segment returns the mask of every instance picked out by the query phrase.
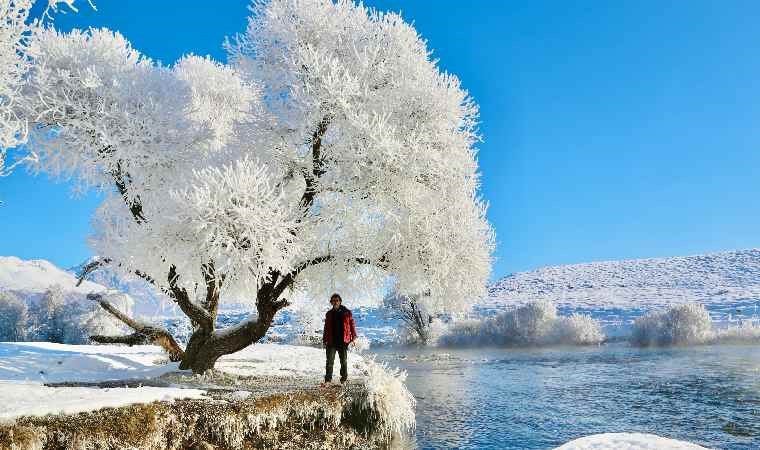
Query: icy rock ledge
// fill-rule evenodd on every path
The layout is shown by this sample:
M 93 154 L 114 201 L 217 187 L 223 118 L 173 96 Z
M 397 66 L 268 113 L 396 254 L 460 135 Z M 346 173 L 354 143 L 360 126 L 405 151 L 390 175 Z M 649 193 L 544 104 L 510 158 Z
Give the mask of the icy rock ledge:
M 587 436 L 574 440 L 554 449 L 557 450 L 706 450 L 706 448 L 695 444 L 666 438 L 651 434 L 631 433 L 606 433 Z

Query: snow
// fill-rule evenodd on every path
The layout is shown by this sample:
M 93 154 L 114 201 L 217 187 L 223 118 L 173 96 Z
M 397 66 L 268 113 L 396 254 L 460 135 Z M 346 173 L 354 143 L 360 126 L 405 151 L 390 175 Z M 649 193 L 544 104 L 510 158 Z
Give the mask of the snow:
M 255 344 L 239 352 L 220 358 L 216 365 L 216 369 L 231 374 L 243 376 L 322 376 L 324 372 L 325 355 L 324 350 L 311 347 L 277 344 Z M 349 375 L 357 375 L 362 357 L 350 351 L 349 356 Z M 339 363 L 336 360 L 336 370 Z
M 476 306 L 480 313 L 490 314 L 537 300 L 553 301 L 560 309 L 584 312 L 593 310 L 595 318 L 612 322 L 616 320 L 632 322 L 632 318 L 648 310 L 663 308 L 678 304 L 697 303 L 706 304 L 714 321 L 735 321 L 737 309 L 741 315 L 756 310 L 760 292 L 760 249 L 749 249 L 693 256 L 612 261 L 546 267 L 531 271 L 512 274 L 492 284 L 489 288 L 489 296 Z
M 0 343 L 0 381 L 29 381 L 41 383 L 56 383 L 69 381 L 92 382 L 115 380 L 138 379 L 155 377 L 177 370 L 177 363 L 167 363 L 167 355 L 157 346 L 137 346 L 131 347 L 115 345 L 71 345 L 42 342 Z
M 11 420 L 19 417 L 32 415 L 39 416 L 50 414 L 73 414 L 108 407 L 117 407 L 140 403 L 148 403 L 156 401 L 170 401 L 176 399 L 195 398 L 201 398 L 205 391 L 194 389 L 155 387 L 111 388 L 104 389 L 81 387 L 51 387 L 43 386 L 37 383 L 0 381 L 0 391 L 3 401 L 0 405 L 0 420 Z
M 577 439 L 556 448 L 555 450 L 697 450 L 705 448 L 695 444 L 666 438 L 651 434 L 631 433 L 605 433 L 585 437 Z
M 130 404 L 186 398 L 198 398 L 206 391 L 173 387 L 131 387 L 102 389 L 95 387 L 47 387 L 44 383 L 81 382 L 88 383 L 121 380 L 138 380 L 158 377 L 167 373 L 178 371 L 177 363 L 168 362 L 165 353 L 157 346 L 71 345 L 38 342 L 26 343 L 0 343 L 0 410 L 0 419 L 11 419 L 24 415 L 37 415 L 80 412 Z M 324 351 L 316 348 L 274 344 L 256 344 L 232 355 L 227 355 L 218 361 L 216 369 L 233 375 L 265 377 L 280 376 L 294 376 L 321 377 L 324 369 Z M 355 376 L 361 373 L 363 358 L 353 353 L 349 356 L 350 374 Z M 234 393 L 237 399 L 251 394 L 242 391 Z
M 42 294 L 52 286 L 59 285 L 65 293 L 74 293 L 84 296 L 92 292 L 101 292 L 106 290 L 105 286 L 85 280 L 79 287 L 76 286 L 77 278 L 73 273 L 66 271 L 45 260 L 25 260 L 12 256 L 0 256 L 0 291 L 11 291 L 22 295 L 35 294 Z

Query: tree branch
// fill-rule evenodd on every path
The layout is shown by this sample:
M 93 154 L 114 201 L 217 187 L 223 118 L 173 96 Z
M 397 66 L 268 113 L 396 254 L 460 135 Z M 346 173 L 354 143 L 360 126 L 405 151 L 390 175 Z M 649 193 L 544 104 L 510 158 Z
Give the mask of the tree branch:
M 312 166 L 311 173 L 305 174 L 305 178 L 306 186 L 301 201 L 302 206 L 307 209 L 312 205 L 316 194 L 316 185 L 317 181 L 325 171 L 323 166 L 324 162 L 322 154 L 322 140 L 327 130 L 330 120 L 329 116 L 326 115 L 318 124 L 311 138 L 312 156 Z
M 291 285 L 302 271 L 309 267 L 333 260 L 335 257 L 331 255 L 324 255 L 304 262 L 298 266 L 291 272 L 282 276 L 281 281 L 272 287 L 272 292 L 277 295 L 272 298 L 278 298 L 287 287 Z M 387 269 L 388 265 L 388 260 L 387 253 L 377 260 L 373 260 L 362 257 L 350 258 L 358 264 L 373 265 L 377 266 L 378 268 Z
M 100 258 L 92 261 L 86 264 L 82 269 L 79 275 L 77 280 L 76 287 L 79 287 L 84 280 L 88 275 L 96 270 L 100 267 L 110 263 L 112 259 L 106 258 Z
M 143 211 L 142 205 L 138 196 L 130 202 L 128 195 L 127 185 L 129 178 L 129 174 L 123 173 L 120 160 L 117 164 L 117 168 L 115 171 L 111 171 L 110 173 L 114 179 L 117 188 L 125 203 L 128 207 L 133 217 L 138 224 L 140 224 L 146 221 Z
M 214 330 L 214 322 L 208 311 L 190 300 L 187 290 L 177 285 L 179 277 L 176 272 L 176 266 L 171 265 L 168 275 L 168 281 L 173 300 L 177 303 L 182 311 L 186 315 L 201 328 L 210 332 Z
M 224 276 L 217 278 L 215 267 L 213 262 L 209 262 L 209 263 L 202 265 L 202 272 L 204 276 L 204 280 L 206 285 L 206 297 L 203 306 L 209 314 L 213 322 L 217 316 L 221 285 L 223 281 Z
M 168 331 L 162 328 L 140 322 L 128 316 L 122 312 L 100 294 L 95 293 L 87 296 L 88 299 L 98 302 L 101 307 L 113 316 L 137 332 L 132 335 L 126 336 L 94 336 L 90 337 L 96 342 L 109 343 L 125 343 L 129 345 L 134 345 L 142 342 L 138 335 L 145 336 L 142 340 L 151 342 L 163 348 L 169 355 L 171 361 L 178 361 L 182 359 L 184 352 Z
M 106 344 L 125 344 L 129 346 L 138 345 L 146 345 L 151 343 L 150 339 L 144 334 L 136 332 L 130 335 L 118 336 L 94 335 L 90 336 L 90 340 L 91 340 L 97 343 Z
M 130 180 L 130 175 L 124 171 L 121 164 L 121 160 L 116 161 L 116 169 L 106 171 L 112 177 L 117 188 L 124 201 L 136 222 L 140 224 L 146 221 L 141 203 L 138 195 L 134 200 L 130 201 L 128 197 L 128 184 Z M 114 149 L 112 145 L 107 145 L 97 152 L 103 157 L 113 153 Z M 94 134 L 92 139 L 95 139 Z

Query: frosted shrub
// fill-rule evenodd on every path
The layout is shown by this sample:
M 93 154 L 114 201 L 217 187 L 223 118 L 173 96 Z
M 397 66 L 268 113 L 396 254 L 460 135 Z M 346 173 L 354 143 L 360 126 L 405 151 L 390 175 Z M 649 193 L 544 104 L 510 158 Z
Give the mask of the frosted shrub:
M 712 333 L 709 343 L 755 343 L 760 342 L 760 326 L 749 322 L 739 324 L 739 326 L 733 326 L 728 328 L 715 330 Z
M 480 346 L 484 345 L 517 346 L 553 345 L 585 345 L 601 343 L 604 339 L 600 324 L 594 318 L 577 314 L 567 317 L 558 317 L 555 305 L 547 301 L 536 301 L 487 319 L 463 321 L 458 323 L 439 338 L 440 344 L 446 346 Z
M 556 343 L 578 345 L 592 345 L 601 343 L 605 337 L 599 322 L 589 316 L 578 314 L 573 314 L 566 317 L 559 317 L 556 321 L 551 333 L 551 341 Z
M 494 333 L 488 330 L 493 321 L 488 319 L 483 321 L 477 320 L 463 320 L 458 322 L 454 325 L 444 334 L 439 339 L 438 343 L 442 346 L 467 346 L 494 345 L 493 339 Z
M 502 319 L 505 326 L 501 329 L 507 332 L 504 334 L 505 338 L 516 343 L 535 344 L 545 339 L 550 333 L 557 319 L 557 314 L 555 305 L 548 301 L 537 301 L 518 308 L 511 313 L 504 314 L 497 317 Z
M 370 412 L 373 420 L 377 421 L 379 432 L 388 438 L 405 434 L 414 429 L 416 423 L 415 410 L 416 401 L 405 385 L 406 373 L 396 368 L 392 369 L 383 363 L 378 363 L 370 358 L 364 358 L 359 366 L 365 376 L 364 381 L 367 393 L 363 400 L 362 408 Z
M 27 305 L 15 295 L 9 292 L 0 292 L 0 341 L 7 341 L 11 342 L 24 340 L 26 335 L 27 315 Z
M 404 295 L 394 291 L 383 298 L 383 311 L 386 317 L 399 322 L 401 334 L 401 341 L 407 344 L 434 345 L 441 333 L 442 322 L 434 316 L 426 305 L 430 300 L 427 295 Z
M 644 346 L 657 345 L 683 345 L 705 343 L 713 336 L 709 314 L 702 304 L 686 304 L 671 307 L 666 310 L 652 311 L 636 319 L 633 326 L 631 341 L 634 345 Z

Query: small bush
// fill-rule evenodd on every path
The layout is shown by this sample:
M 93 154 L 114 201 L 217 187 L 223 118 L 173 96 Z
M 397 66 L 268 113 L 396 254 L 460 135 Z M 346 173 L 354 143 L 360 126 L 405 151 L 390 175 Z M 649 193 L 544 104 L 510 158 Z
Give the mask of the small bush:
M 439 338 L 440 344 L 446 346 L 485 346 L 489 345 L 504 346 L 580 345 L 599 344 L 605 339 L 600 325 L 594 318 L 577 314 L 567 317 L 559 317 L 553 303 L 546 301 L 536 301 L 487 319 L 463 321 L 456 324 Z
M 550 341 L 562 344 L 583 345 L 593 345 L 601 343 L 605 338 L 603 331 L 599 322 L 589 316 L 578 314 L 573 314 L 570 316 L 558 318 L 551 332 L 552 336 Z
M 714 336 L 709 314 L 703 305 L 695 304 L 685 304 L 671 307 L 665 310 L 652 311 L 636 319 L 633 325 L 631 343 L 640 346 L 654 346 L 683 345 L 706 343 Z

